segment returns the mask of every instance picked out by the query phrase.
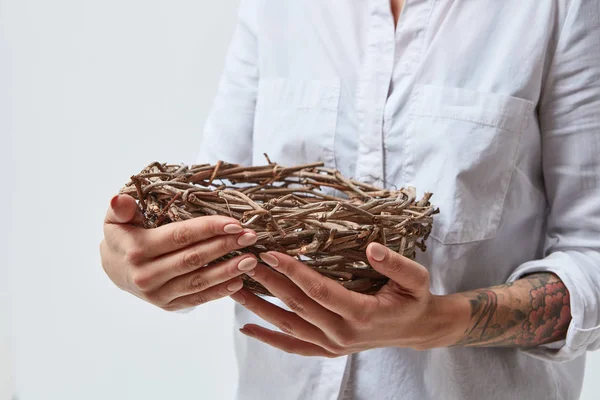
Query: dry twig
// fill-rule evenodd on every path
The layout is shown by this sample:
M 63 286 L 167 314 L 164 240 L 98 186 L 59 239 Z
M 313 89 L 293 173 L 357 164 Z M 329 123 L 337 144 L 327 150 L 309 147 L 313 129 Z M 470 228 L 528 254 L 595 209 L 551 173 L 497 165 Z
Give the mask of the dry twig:
M 248 167 L 219 161 L 216 165 L 173 165 L 153 162 L 132 178 L 119 192 L 136 198 L 145 216 L 145 228 L 153 228 L 172 222 L 207 215 L 224 215 L 238 219 L 242 225 L 255 231 L 259 238 L 255 245 L 230 254 L 215 262 L 246 252 L 256 254 L 270 250 L 276 250 L 294 256 L 323 275 L 338 281 L 348 289 L 364 293 L 375 293 L 388 279 L 370 267 L 364 250 L 369 243 L 376 241 L 409 258 L 415 258 L 415 248 L 426 249 L 425 242 L 431 230 L 434 215 L 438 212 L 429 202 L 432 193 L 427 193 L 417 202 L 415 189 L 410 187 L 397 190 L 387 190 L 343 177 L 338 171 L 325 168 L 321 162 L 285 168 L 269 161 L 269 165 Z M 271 295 L 262 285 L 244 274 L 244 285 L 255 293 Z M 343 193 L 344 198 L 332 195 L 333 189 Z M 330 193 L 325 193 L 322 188 L 328 188 Z

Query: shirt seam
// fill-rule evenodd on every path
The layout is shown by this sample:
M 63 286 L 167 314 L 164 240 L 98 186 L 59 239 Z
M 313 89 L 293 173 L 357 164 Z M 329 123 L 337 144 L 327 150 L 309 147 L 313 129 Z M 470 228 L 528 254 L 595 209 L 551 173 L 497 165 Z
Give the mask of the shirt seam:
M 600 330 L 600 324 L 590 328 L 581 328 L 577 327 L 574 323 L 573 328 L 573 329 L 579 332 L 586 333 L 593 333 L 598 330 Z
M 486 122 L 473 118 L 463 117 L 459 117 L 447 115 L 441 115 L 430 113 L 420 113 L 414 112 L 410 115 L 421 117 L 440 119 L 445 119 L 461 121 L 469 122 L 484 126 L 488 126 L 506 131 L 520 133 L 522 128 L 516 129 L 511 129 L 501 125 L 502 124 L 495 124 Z
M 550 62 L 550 66 L 548 72 L 548 79 L 551 77 L 556 65 L 557 54 L 559 49 L 562 44 L 564 36 L 565 27 L 571 16 L 572 12 L 574 8 L 574 5 L 577 0 L 572 0 L 564 20 L 561 26 L 559 35 L 554 53 Z M 546 102 L 545 97 L 545 92 L 543 92 L 540 98 L 539 105 L 543 105 Z M 547 82 L 544 84 L 542 84 L 542 88 L 546 89 L 548 85 Z

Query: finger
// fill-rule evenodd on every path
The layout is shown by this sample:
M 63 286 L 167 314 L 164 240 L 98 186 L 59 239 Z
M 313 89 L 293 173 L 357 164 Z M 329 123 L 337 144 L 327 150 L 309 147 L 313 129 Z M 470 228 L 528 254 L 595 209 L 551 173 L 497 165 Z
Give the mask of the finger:
M 348 290 L 337 282 L 320 274 L 296 259 L 285 254 L 277 252 L 272 251 L 260 254 L 261 259 L 273 268 L 287 277 L 310 298 L 327 309 L 341 316 L 351 319 L 361 319 L 366 309 L 373 300 L 372 296 L 369 296 Z
M 305 356 L 319 356 L 333 358 L 339 356 L 339 355 L 332 353 L 317 345 L 300 340 L 284 333 L 276 332 L 254 324 L 247 324 L 239 331 L 264 343 L 289 353 Z
M 306 295 L 295 283 L 291 281 L 285 276 L 263 265 L 259 264 L 255 269 L 255 273 L 252 278 L 263 285 L 268 291 L 288 306 L 291 311 L 298 315 L 303 319 L 323 330 L 328 330 L 332 332 L 337 331 L 344 322 L 343 318 L 330 310 L 324 307 Z
M 176 277 L 184 275 L 203 267 L 208 264 L 234 251 L 250 245 L 256 242 L 257 238 L 256 233 L 244 231 L 241 235 L 229 235 L 221 237 L 215 237 L 178 251 L 164 255 L 141 267 L 136 272 L 139 278 L 137 284 L 141 284 L 140 288 L 145 289 L 154 289 L 162 285 Z
M 146 230 L 143 241 L 143 250 L 147 258 L 157 257 L 215 237 L 232 235 L 236 235 L 244 231 L 239 221 L 229 217 L 219 216 L 203 216 L 182 221 L 167 224 L 154 229 Z
M 253 256 L 244 255 L 233 258 L 192 272 L 175 278 L 169 281 L 161 287 L 156 295 L 160 301 L 168 303 L 179 297 L 204 291 L 214 286 L 230 280 L 243 274 L 246 274 L 253 270 L 257 264 L 257 259 Z
M 144 217 L 134 198 L 128 195 L 117 195 L 112 198 L 104 220 L 103 231 L 108 247 L 116 251 L 121 252 L 130 247 L 135 243 L 134 237 L 130 233 L 137 231 L 144 232 L 143 223 Z
M 105 224 L 129 224 L 143 226 L 144 217 L 134 198 L 128 195 L 116 195 L 111 199 L 109 208 L 105 217 Z
M 368 247 L 366 251 L 370 265 L 379 272 L 388 277 L 402 288 L 409 290 L 411 293 L 417 296 L 427 293 L 429 290 L 429 273 L 427 269 L 418 263 L 395 252 L 391 251 L 386 247 L 373 241 Z
M 243 287 L 243 281 L 239 278 L 235 278 L 233 279 L 212 287 L 206 290 L 177 298 L 168 304 L 162 307 L 160 307 L 168 311 L 174 311 L 196 306 L 210 302 L 224 297 L 229 296 L 239 290 Z
M 230 296 L 234 300 L 264 320 L 279 328 L 282 332 L 305 341 L 316 344 L 325 348 L 328 341 L 324 333 L 319 329 L 306 321 L 293 312 L 285 310 L 257 296 L 247 289 L 242 289 Z

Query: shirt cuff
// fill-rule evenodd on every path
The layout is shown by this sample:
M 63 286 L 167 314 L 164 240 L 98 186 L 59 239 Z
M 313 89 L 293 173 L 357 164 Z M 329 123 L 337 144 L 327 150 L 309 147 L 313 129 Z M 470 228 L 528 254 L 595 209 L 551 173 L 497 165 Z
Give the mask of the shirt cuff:
M 538 272 L 549 272 L 558 276 L 564 284 L 569 292 L 570 298 L 570 306 L 572 319 L 568 327 L 567 334 L 565 340 L 520 350 L 529 355 L 536 358 L 554 362 L 564 362 L 572 360 L 582 355 L 588 350 L 595 350 L 600 348 L 600 289 L 597 284 L 599 280 L 597 265 L 587 265 L 591 261 L 586 259 L 586 255 L 578 252 L 556 252 L 543 259 L 527 262 L 518 267 L 508 278 L 506 282 L 512 282 L 521 278 L 525 275 Z

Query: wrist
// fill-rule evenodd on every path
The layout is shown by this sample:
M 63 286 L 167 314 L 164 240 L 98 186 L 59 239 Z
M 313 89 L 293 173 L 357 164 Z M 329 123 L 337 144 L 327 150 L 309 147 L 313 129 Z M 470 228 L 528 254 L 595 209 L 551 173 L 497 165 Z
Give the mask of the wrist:
M 459 294 L 453 294 L 449 295 L 432 295 L 431 304 L 429 308 L 429 317 L 427 318 L 429 330 L 429 334 L 424 335 L 424 340 L 418 349 L 427 349 L 452 346 L 460 342 L 464 335 L 466 329 L 470 320 L 471 307 L 468 299 Z

